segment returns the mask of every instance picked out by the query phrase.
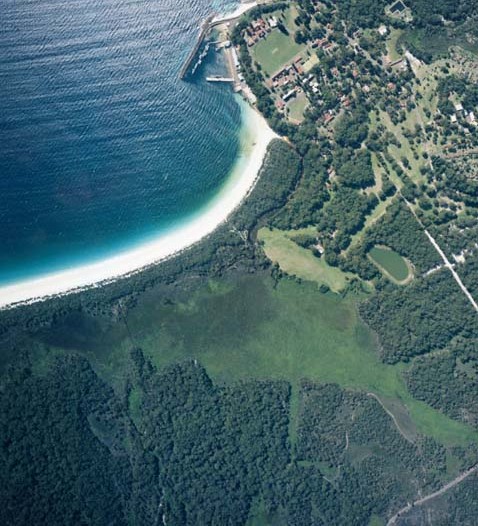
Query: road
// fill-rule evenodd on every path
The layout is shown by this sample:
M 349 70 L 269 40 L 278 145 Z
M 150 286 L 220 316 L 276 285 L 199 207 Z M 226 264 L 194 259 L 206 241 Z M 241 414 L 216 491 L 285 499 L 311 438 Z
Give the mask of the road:
M 390 417 L 393 421 L 397 429 L 403 438 L 408 441 L 408 442 L 413 444 L 415 442 L 410 438 L 406 435 L 406 434 L 401 428 L 394 414 L 389 410 L 388 410 L 380 399 L 375 393 L 369 392 L 368 391 L 367 395 L 376 399 L 383 409 Z
M 419 218 L 410 202 L 400 193 L 401 197 L 405 202 L 415 218 L 419 224 L 420 224 L 429 240 L 442 259 L 445 265 L 450 271 L 453 277 L 472 305 L 475 311 L 478 313 L 478 304 L 464 284 L 445 254 L 432 235 L 428 232 Z
M 430 241 L 444 262 L 446 267 L 450 270 L 455 280 L 469 300 L 476 312 L 478 312 L 478 305 L 469 291 L 463 283 L 461 279 L 450 262 L 447 257 L 438 244 L 428 231 L 425 229 L 424 231 Z
M 396 524 L 397 519 L 409 511 L 414 507 L 419 506 L 441 495 L 461 482 L 473 473 L 478 470 L 478 464 L 476 464 L 470 468 L 445 485 L 439 490 L 436 491 L 409 504 L 400 510 L 393 516 L 389 520 L 387 523 L 387 526 L 392 526 Z

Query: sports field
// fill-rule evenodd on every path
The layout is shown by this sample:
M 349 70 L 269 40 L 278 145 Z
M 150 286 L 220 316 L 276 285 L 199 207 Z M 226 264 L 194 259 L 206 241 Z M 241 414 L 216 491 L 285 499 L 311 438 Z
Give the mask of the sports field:
M 303 45 L 296 44 L 292 34 L 286 35 L 277 29 L 274 29 L 266 38 L 258 42 L 252 49 L 252 53 L 254 60 L 260 64 L 265 72 L 270 75 L 276 72 L 288 63 L 299 53 L 305 49 Z

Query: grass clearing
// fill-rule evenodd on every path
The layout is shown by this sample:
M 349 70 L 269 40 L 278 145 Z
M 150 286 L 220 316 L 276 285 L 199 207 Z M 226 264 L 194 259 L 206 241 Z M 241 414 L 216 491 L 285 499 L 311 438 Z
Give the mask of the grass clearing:
M 134 387 L 130 390 L 128 401 L 129 411 L 134 423 L 137 425 L 141 420 L 141 411 L 142 395 L 142 391 L 138 387 Z
M 344 273 L 340 269 L 329 266 L 322 258 L 316 258 L 309 249 L 302 248 L 288 237 L 295 232 L 287 232 L 275 229 L 262 228 L 258 233 L 258 240 L 264 243 L 264 250 L 268 258 L 272 261 L 278 263 L 281 269 L 288 274 L 296 276 L 302 279 L 326 285 L 334 292 L 339 292 L 345 289 L 348 283 L 354 276 L 352 273 Z
M 318 56 L 314 53 L 309 57 L 303 65 L 303 69 L 306 74 L 310 72 L 314 66 L 318 65 L 320 61 L 319 60 Z
M 306 48 L 302 45 L 296 44 L 292 34 L 286 35 L 282 33 L 279 29 L 275 29 L 264 39 L 259 41 L 252 49 L 252 53 L 253 59 L 259 63 L 267 74 L 271 75 L 279 70 L 294 58 L 298 54 Z
M 375 393 L 391 404 L 400 404 L 403 412 L 409 415 L 418 432 L 429 435 L 447 444 L 461 444 L 478 439 L 478 433 L 470 427 L 454 421 L 425 404 L 414 399 L 407 390 L 402 375 L 405 365 L 386 365 L 379 360 L 374 337 L 357 316 L 355 298 L 344 298 L 335 294 L 321 294 L 313 283 L 298 284 L 293 280 L 281 280 L 276 287 L 273 280 L 262 275 L 244 276 L 225 293 L 217 294 L 207 287 L 201 289 L 188 299 L 186 310 L 178 302 L 172 305 L 155 302 L 138 306 L 128 319 L 128 325 L 135 341 L 160 367 L 178 360 L 195 358 L 207 368 L 209 374 L 218 382 L 228 382 L 251 378 L 288 380 L 295 389 L 301 379 L 307 378 L 322 382 L 337 382 L 341 386 Z M 400 421 L 405 422 L 406 418 L 398 414 Z M 292 439 L 295 425 L 291 424 Z
M 399 53 L 397 47 L 398 41 L 403 31 L 399 29 L 392 29 L 386 43 L 388 57 L 391 62 L 393 62 L 401 58 L 402 55 Z
M 289 111 L 289 119 L 295 123 L 300 124 L 304 119 L 304 113 L 309 104 L 309 102 L 305 94 L 301 92 L 297 97 L 287 104 L 287 108 Z
M 348 248 L 344 252 L 345 255 L 350 249 L 358 244 L 364 238 L 366 230 L 370 227 L 385 214 L 388 208 L 392 203 L 395 199 L 395 196 L 391 196 L 384 201 L 380 201 L 378 205 L 374 208 L 371 214 L 366 217 L 365 223 L 363 228 L 358 232 L 352 236 L 350 244 Z

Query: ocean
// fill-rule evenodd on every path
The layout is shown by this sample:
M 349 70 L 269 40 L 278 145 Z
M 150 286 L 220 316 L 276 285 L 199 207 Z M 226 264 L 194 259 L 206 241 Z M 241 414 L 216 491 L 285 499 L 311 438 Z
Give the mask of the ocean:
M 179 81 L 178 74 L 183 61 L 192 47 L 202 21 L 211 11 L 225 12 L 237 6 L 235 1 L 187 0 L 1 0 L 0 40 L 0 283 L 5 284 L 100 260 L 140 244 L 169 231 L 207 205 L 225 183 L 239 154 L 241 125 L 241 111 L 229 87 L 205 82 L 205 75 L 222 71 L 221 59 L 213 51 L 191 82 Z

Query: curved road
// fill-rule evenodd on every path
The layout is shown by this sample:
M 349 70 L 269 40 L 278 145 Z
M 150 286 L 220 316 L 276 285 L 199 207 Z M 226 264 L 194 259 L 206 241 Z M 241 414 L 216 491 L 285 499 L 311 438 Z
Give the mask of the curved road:
M 414 507 L 419 506 L 430 500 L 431 500 L 443 494 L 447 491 L 461 482 L 465 479 L 470 475 L 478 470 L 478 464 L 476 464 L 470 468 L 445 485 L 439 490 L 408 504 L 397 512 L 394 516 L 391 517 L 387 523 L 387 526 L 391 526 L 395 525 L 397 520 L 404 514 L 411 510 Z

